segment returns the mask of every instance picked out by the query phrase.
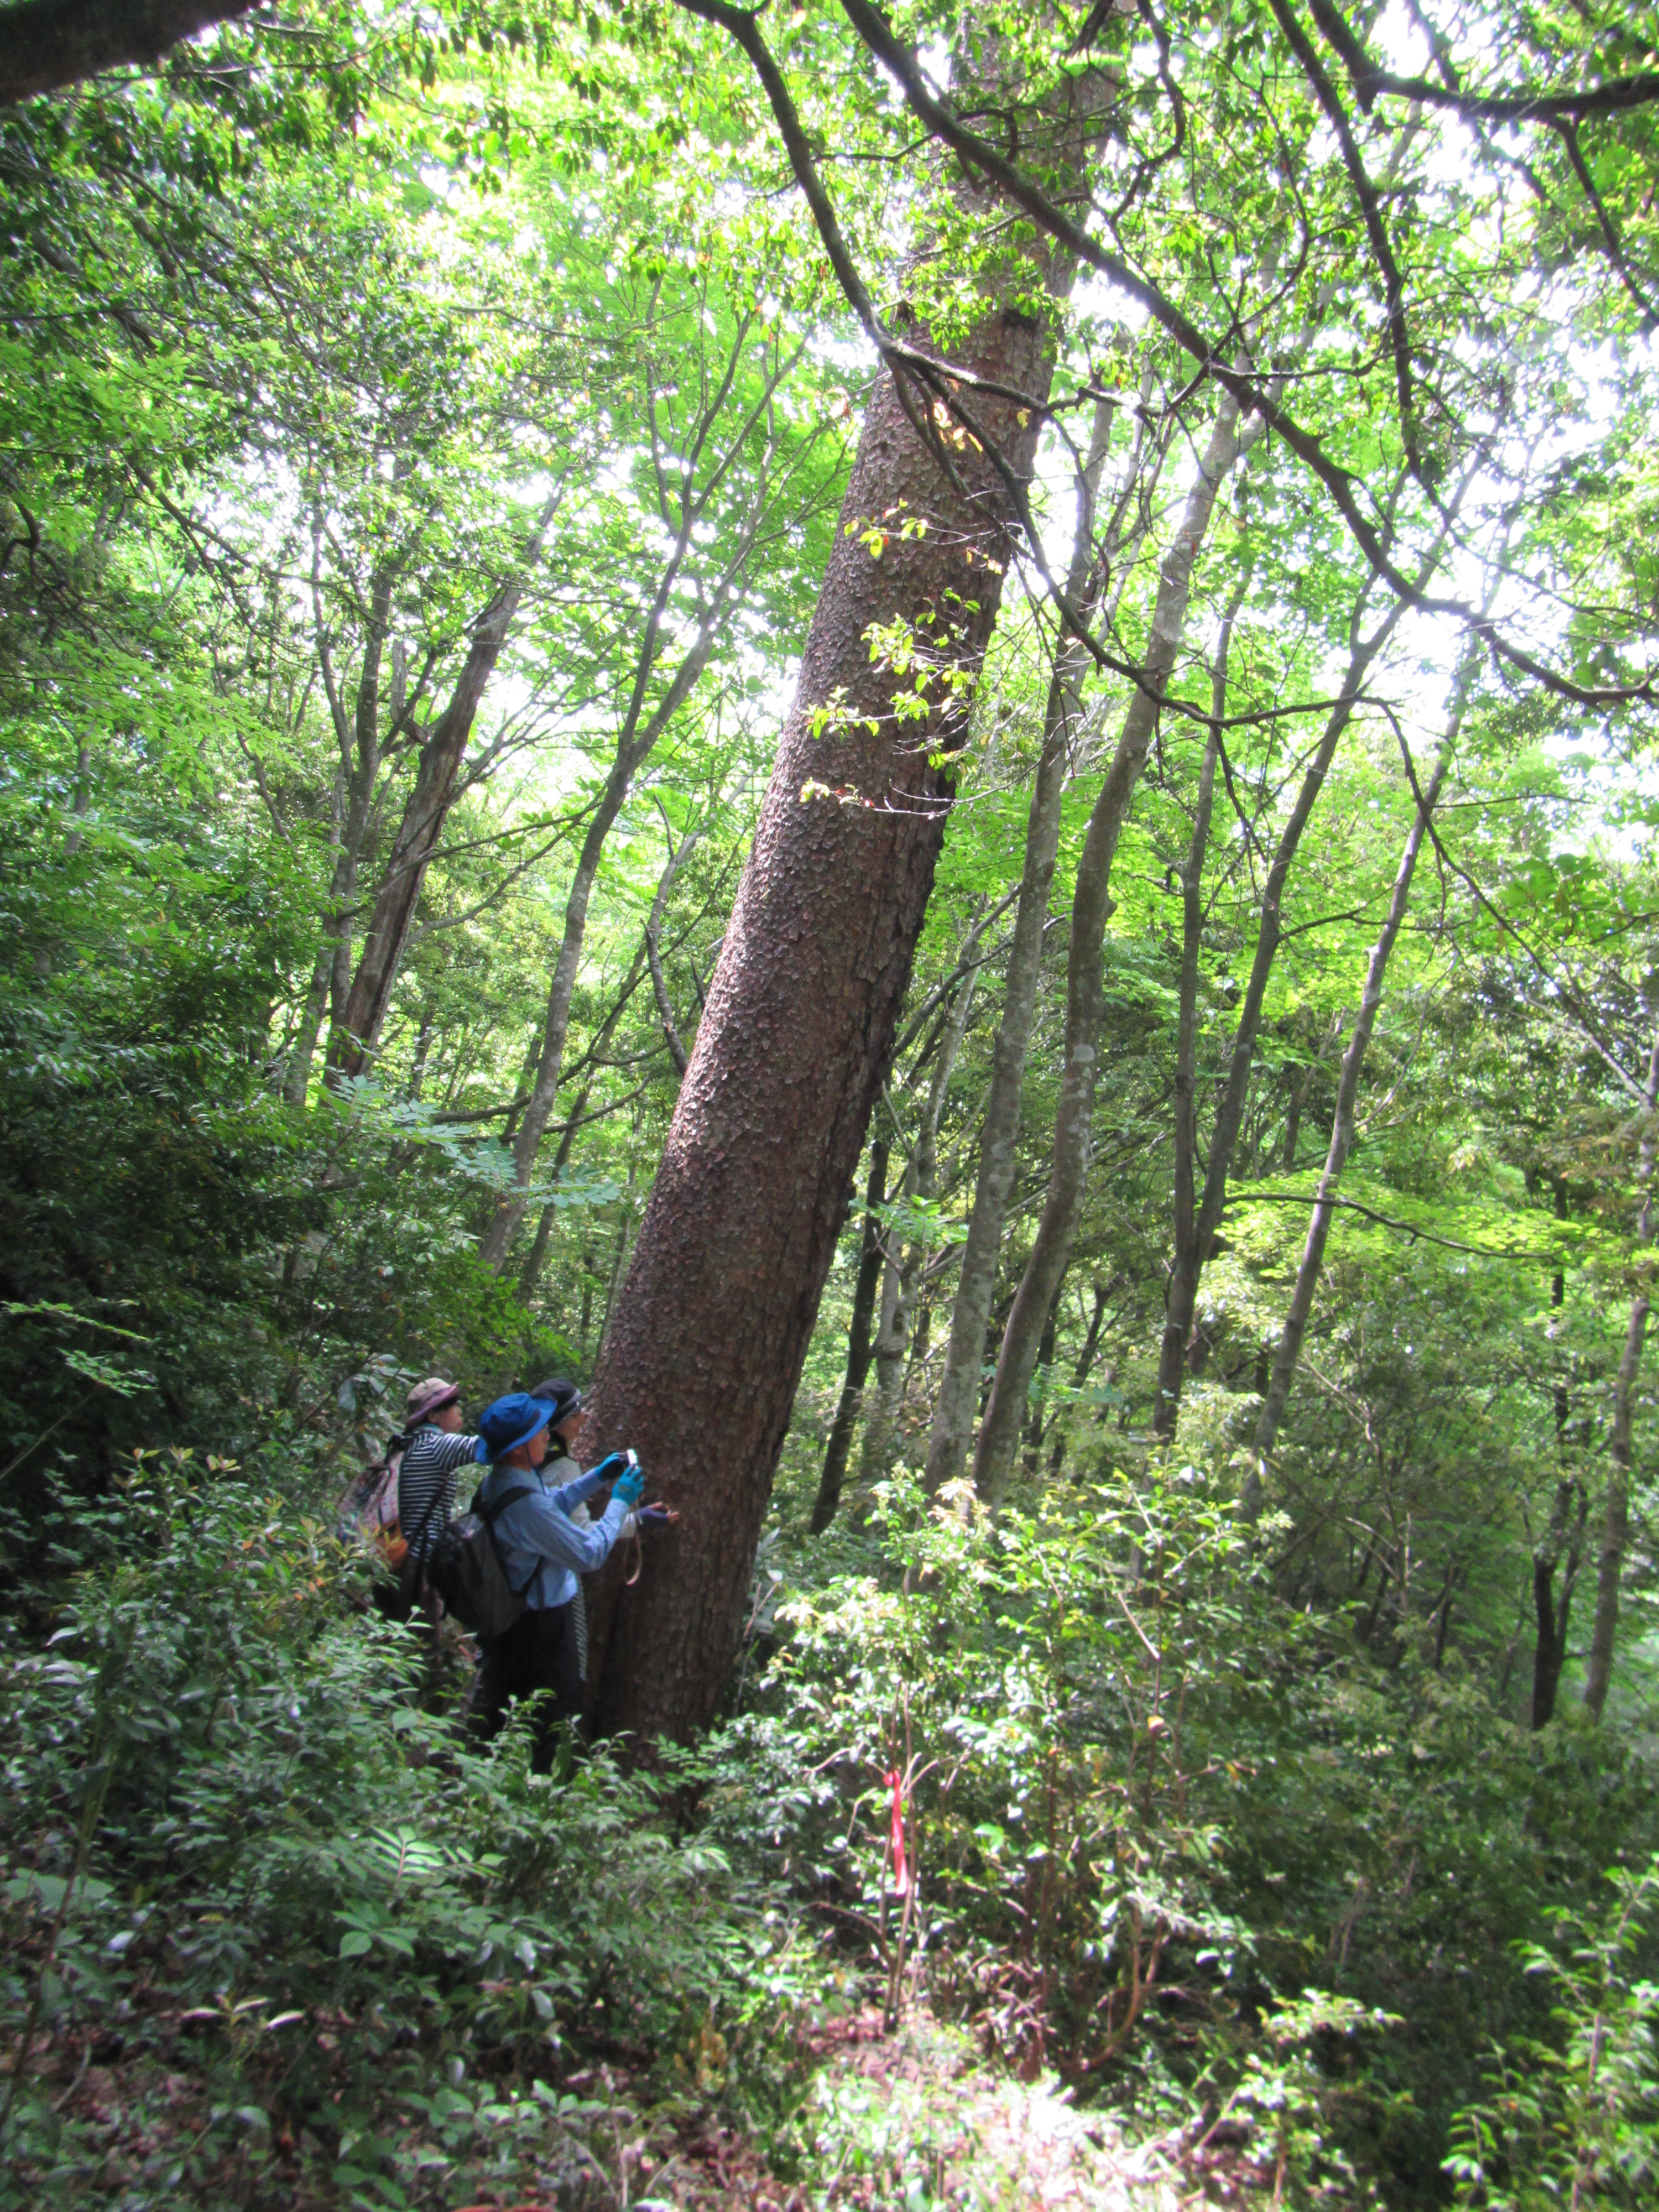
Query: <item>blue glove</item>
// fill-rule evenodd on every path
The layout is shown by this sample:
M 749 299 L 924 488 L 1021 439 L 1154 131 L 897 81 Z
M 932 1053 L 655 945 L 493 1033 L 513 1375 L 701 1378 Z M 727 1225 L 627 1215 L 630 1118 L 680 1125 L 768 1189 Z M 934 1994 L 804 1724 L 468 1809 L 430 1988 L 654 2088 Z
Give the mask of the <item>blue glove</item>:
M 671 1510 L 659 1504 L 641 1507 L 636 1516 L 641 1528 L 653 1529 L 665 1528 L 671 1525 L 677 1516 Z
M 586 1471 L 587 1478 L 597 1478 L 601 1481 L 614 1481 L 617 1474 L 630 1464 L 629 1455 L 623 1451 L 614 1451 Z
M 619 1501 L 630 1509 L 638 1504 L 643 1494 L 645 1485 L 644 1474 L 637 1467 L 629 1468 L 616 1482 L 612 1491 L 612 1502 Z

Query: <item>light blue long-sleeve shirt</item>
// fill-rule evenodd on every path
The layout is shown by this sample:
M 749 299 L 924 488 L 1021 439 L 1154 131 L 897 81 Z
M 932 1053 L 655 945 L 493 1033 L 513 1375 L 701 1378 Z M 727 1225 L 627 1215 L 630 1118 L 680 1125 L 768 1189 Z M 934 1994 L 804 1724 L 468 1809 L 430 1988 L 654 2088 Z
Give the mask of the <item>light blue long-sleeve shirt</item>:
M 574 1462 L 564 1457 L 537 1470 L 496 1466 L 490 1468 L 480 1487 L 479 1497 L 487 1504 L 512 1489 L 528 1486 L 531 1493 L 507 1504 L 493 1522 L 512 1588 L 523 1593 L 527 1606 L 535 1610 L 552 1609 L 566 1604 L 577 1594 L 577 1575 L 593 1571 L 602 1565 L 629 1518 L 628 1508 L 614 1496 L 599 1519 L 586 1527 L 571 1517 L 572 1509 L 586 1502 L 611 1477 L 597 1470 L 577 1474 Z M 574 1477 L 556 1484 L 548 1480 L 569 1469 Z

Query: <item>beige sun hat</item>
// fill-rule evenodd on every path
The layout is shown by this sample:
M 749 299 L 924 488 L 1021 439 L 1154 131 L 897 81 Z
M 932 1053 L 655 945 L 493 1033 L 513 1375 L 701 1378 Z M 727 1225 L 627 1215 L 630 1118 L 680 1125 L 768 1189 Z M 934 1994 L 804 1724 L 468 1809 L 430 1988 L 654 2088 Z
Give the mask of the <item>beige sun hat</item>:
M 405 1402 L 405 1420 L 411 1425 L 419 1422 L 459 1398 L 459 1386 L 440 1376 L 430 1376 L 415 1384 L 409 1392 Z

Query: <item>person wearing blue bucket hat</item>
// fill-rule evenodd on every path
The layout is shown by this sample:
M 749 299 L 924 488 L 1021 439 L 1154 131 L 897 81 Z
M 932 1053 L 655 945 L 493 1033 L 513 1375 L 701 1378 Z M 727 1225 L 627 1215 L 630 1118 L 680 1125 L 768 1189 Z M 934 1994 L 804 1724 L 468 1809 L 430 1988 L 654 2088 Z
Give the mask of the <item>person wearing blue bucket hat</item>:
M 615 1453 L 574 1480 L 554 1488 L 544 1476 L 552 1424 L 572 1411 L 555 1400 L 515 1391 L 495 1400 L 478 1419 L 477 1457 L 489 1463 L 477 1497 L 486 1506 L 511 1491 L 522 1492 L 496 1514 L 492 1525 L 511 1586 L 526 1598 L 525 1611 L 502 1636 L 484 1640 L 469 1711 L 470 1723 L 487 1739 L 498 1733 L 513 1699 L 546 1692 L 537 1718 L 532 1747 L 532 1771 L 550 1771 L 559 1725 L 580 1711 L 582 1681 L 573 1607 L 580 1575 L 597 1570 L 632 1524 L 632 1512 L 643 1493 L 644 1480 L 631 1454 Z M 612 1492 L 603 1514 L 584 1526 L 574 1511 L 609 1483 Z

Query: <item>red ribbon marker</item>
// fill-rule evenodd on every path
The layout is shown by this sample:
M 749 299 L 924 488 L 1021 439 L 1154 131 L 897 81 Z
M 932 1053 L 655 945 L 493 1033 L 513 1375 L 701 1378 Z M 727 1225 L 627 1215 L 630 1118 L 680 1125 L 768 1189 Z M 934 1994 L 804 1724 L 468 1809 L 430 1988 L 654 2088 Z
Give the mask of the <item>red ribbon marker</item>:
M 903 1811 L 901 1776 L 896 1770 L 888 1771 L 884 1778 L 891 1793 L 890 1840 L 894 1872 L 895 1894 L 901 1898 L 908 1895 L 910 1887 L 910 1878 L 904 1851 Z

